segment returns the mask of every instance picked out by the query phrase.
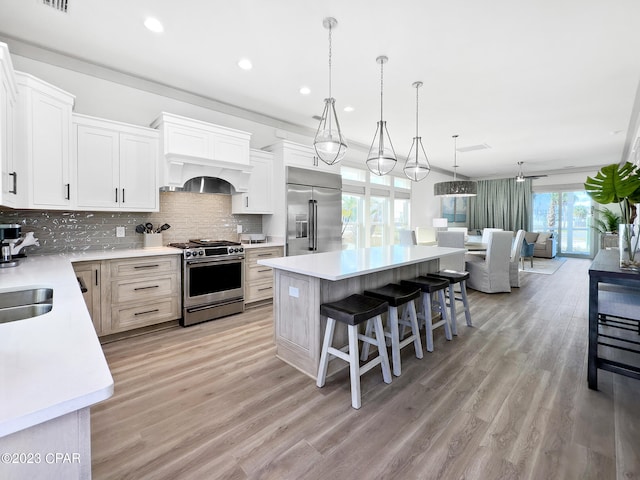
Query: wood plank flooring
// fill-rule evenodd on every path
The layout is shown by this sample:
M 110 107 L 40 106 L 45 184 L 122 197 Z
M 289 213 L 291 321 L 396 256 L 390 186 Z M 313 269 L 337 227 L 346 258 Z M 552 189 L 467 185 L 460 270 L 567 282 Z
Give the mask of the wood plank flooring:
M 271 306 L 262 307 L 234 316 L 184 329 L 179 327 L 103 345 L 116 384 L 114 397 L 92 408 L 93 479 L 578 479 L 640 479 L 640 382 L 600 370 L 598 392 L 588 390 L 586 381 L 588 260 L 569 259 L 554 275 L 522 274 L 522 286 L 509 294 L 490 295 L 469 291 L 474 328 L 459 324 L 459 336 L 447 343 L 441 328 L 435 331 L 435 350 L 419 360 L 404 348 L 402 375 L 386 386 L 376 368 L 362 377 L 362 409 L 351 409 L 347 370 L 330 377 L 324 389 L 274 356 Z

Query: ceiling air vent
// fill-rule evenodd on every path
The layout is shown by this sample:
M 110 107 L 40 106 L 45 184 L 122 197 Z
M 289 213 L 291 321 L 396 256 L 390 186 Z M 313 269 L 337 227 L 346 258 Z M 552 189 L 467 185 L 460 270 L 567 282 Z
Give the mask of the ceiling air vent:
M 492 147 L 491 146 L 485 143 L 482 144 L 474 145 L 463 147 L 461 147 L 457 148 L 457 151 L 462 153 L 467 152 L 479 150 L 489 149 Z
M 49 6 L 55 9 L 64 13 L 66 13 L 68 8 L 68 0 L 43 0 L 43 4 L 47 6 Z

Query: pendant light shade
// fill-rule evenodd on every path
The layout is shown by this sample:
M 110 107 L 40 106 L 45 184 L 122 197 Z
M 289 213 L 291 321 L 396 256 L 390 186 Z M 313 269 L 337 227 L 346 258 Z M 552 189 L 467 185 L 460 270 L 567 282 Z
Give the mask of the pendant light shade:
M 369 170 L 376 175 L 381 176 L 387 174 L 393 170 L 397 162 L 397 158 L 389 135 L 387 130 L 386 123 L 383 119 L 383 66 L 389 59 L 385 56 L 379 56 L 376 60 L 380 65 L 381 71 L 380 120 L 377 124 L 376 132 L 368 154 L 366 162 Z
M 416 134 L 413 140 L 411 148 L 403 170 L 406 176 L 413 181 L 421 181 L 429 174 L 431 169 L 421 139 L 418 135 L 418 90 L 424 84 L 419 81 L 412 84 L 412 85 L 416 90 Z
M 523 174 L 522 165 L 525 162 L 520 161 L 516 163 L 518 163 L 519 169 L 518 173 L 515 179 L 517 183 L 518 182 L 524 182 L 525 180 L 525 178 Z
M 348 147 L 342 134 L 336 113 L 335 106 L 335 100 L 331 95 L 331 81 L 332 29 L 337 26 L 337 19 L 330 17 L 323 19 L 323 26 L 329 30 L 329 97 L 324 100 L 325 104 L 323 112 L 314 141 L 314 146 L 317 156 L 324 162 L 329 165 L 334 164 L 342 160 L 346 153 Z
M 434 184 L 434 195 L 439 196 L 462 197 L 477 196 L 477 186 L 476 182 L 470 181 L 457 181 L 457 139 L 458 135 L 453 135 L 454 143 L 454 177 L 453 181 L 446 182 L 442 182 Z

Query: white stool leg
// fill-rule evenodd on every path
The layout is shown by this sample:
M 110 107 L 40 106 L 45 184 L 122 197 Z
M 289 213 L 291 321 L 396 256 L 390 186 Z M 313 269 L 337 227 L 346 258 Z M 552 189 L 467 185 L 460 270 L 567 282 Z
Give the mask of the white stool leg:
M 392 356 L 393 374 L 398 377 L 401 373 L 399 335 L 398 312 L 398 308 L 393 306 L 389 306 L 389 327 L 391 334 L 391 344 Z
M 473 326 L 472 324 L 469 305 L 466 288 L 466 281 L 461 281 L 460 283 L 462 299 L 463 300 L 463 304 L 465 308 L 465 312 L 466 322 L 467 326 Z
M 358 325 L 348 325 L 349 349 L 350 378 L 351 382 L 351 390 L 352 406 L 355 410 L 361 408 L 361 394 L 360 379 L 359 360 L 358 337 Z
M 324 339 L 321 354 L 318 374 L 316 383 L 318 387 L 323 387 L 325 383 L 328 364 L 329 358 L 328 350 L 332 343 L 335 327 L 336 321 L 331 318 L 327 318 L 327 322 L 326 326 Z
M 423 305 L 425 325 L 426 349 L 429 352 L 433 352 L 433 338 L 432 315 L 431 294 L 427 292 L 423 292 Z
M 422 346 L 418 324 L 417 319 L 417 314 L 415 306 L 415 302 L 412 300 L 404 309 L 408 309 L 412 332 L 412 334 L 415 338 L 414 339 L 414 346 L 416 354 L 416 357 L 420 359 L 423 358 Z
M 365 342 L 364 342 L 360 358 L 362 361 L 366 361 L 369 355 L 369 347 L 370 347 L 369 343 Z M 370 337 L 372 333 L 373 329 L 373 327 L 372 322 L 368 321 L 366 323 L 365 331 L 364 335 L 368 337 Z
M 449 283 L 448 290 L 449 299 L 450 305 L 450 309 L 451 314 L 450 316 L 451 330 L 452 334 L 457 336 L 457 329 L 456 304 L 454 287 L 454 283 Z
M 384 382 L 388 384 L 392 381 L 390 368 L 389 361 L 386 348 L 386 343 L 384 331 L 382 324 L 382 320 L 380 314 L 374 318 L 374 322 L 376 335 L 376 340 L 378 344 L 379 355 L 381 359 L 381 366 L 383 377 Z
M 452 332 L 450 320 L 447 314 L 446 302 L 444 289 L 438 290 L 439 300 L 441 306 L 440 311 L 442 318 L 443 323 L 444 322 L 445 333 L 445 337 L 448 341 L 452 339 Z

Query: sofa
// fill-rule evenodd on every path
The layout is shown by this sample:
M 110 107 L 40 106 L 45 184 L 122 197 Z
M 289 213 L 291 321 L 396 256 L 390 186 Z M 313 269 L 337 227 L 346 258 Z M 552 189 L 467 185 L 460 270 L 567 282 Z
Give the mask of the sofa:
M 525 239 L 528 243 L 534 243 L 534 249 L 533 256 L 540 258 L 555 258 L 557 251 L 557 243 L 556 239 L 551 232 L 526 232 Z

